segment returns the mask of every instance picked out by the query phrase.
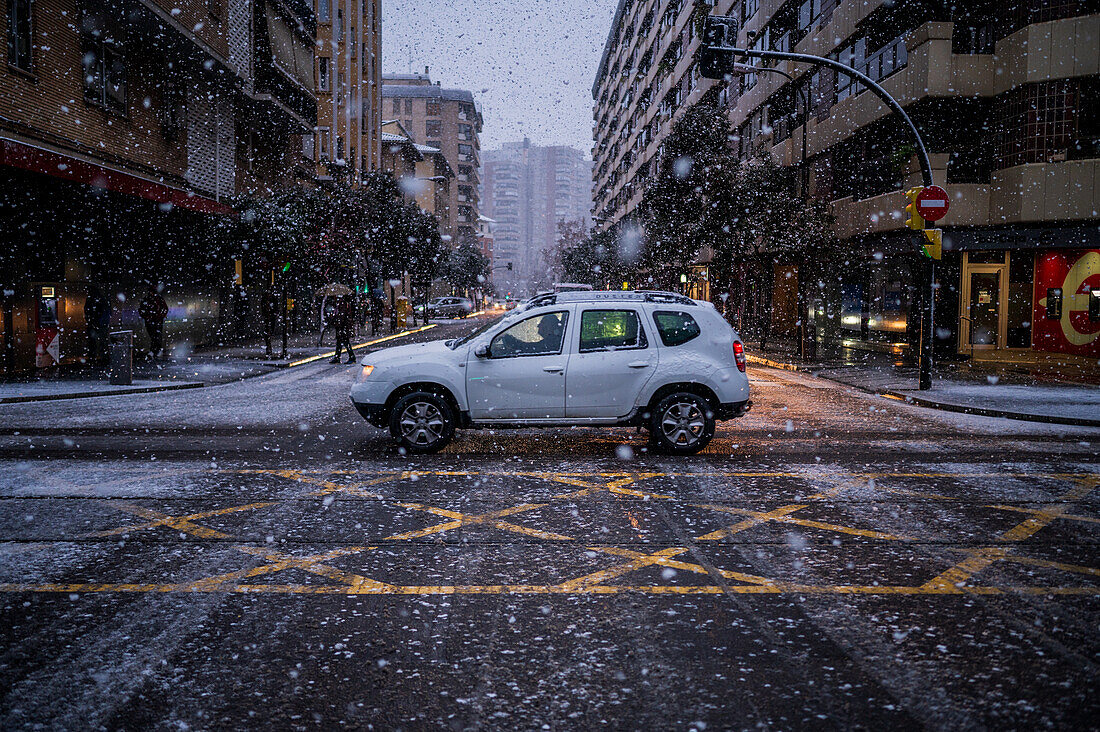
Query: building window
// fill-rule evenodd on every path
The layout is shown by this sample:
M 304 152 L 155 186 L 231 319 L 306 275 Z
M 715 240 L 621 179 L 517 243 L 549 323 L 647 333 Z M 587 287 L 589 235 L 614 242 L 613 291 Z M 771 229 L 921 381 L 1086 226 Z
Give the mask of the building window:
M 442 122 L 439 120 L 427 120 L 425 123 L 425 133 L 428 138 L 440 138 L 442 135 Z
M 326 23 L 331 22 L 331 0 L 317 0 L 317 21 Z
M 33 22 L 32 18 L 33 0 L 8 0 L 8 63 L 12 66 L 28 72 L 32 71 Z
M 302 146 L 301 148 L 302 156 L 307 160 L 313 161 L 315 154 L 315 137 L 313 133 L 302 134 Z
M 437 99 L 428 99 L 426 102 L 426 116 L 441 116 L 441 102 Z
M 404 113 L 407 115 L 413 115 L 413 104 L 411 99 L 404 99 Z
M 756 13 L 759 8 L 760 0 L 742 0 L 741 7 L 741 18 L 743 22 L 751 18 Z
M 1041 163 L 1065 160 L 1076 136 L 1077 128 L 1079 86 L 1075 80 L 1041 82 L 1023 86 L 1001 95 L 995 103 L 995 120 L 1000 136 L 998 168 L 1006 168 L 1029 163 Z
M 127 84 L 122 29 L 111 28 L 102 17 L 86 12 L 82 19 L 82 48 L 83 84 L 85 100 L 94 105 L 121 114 L 126 113 L 126 96 Z
M 393 99 L 392 104 L 392 114 L 401 114 L 401 100 L 397 99 Z
M 330 140 L 330 131 L 328 127 L 322 127 L 317 130 L 318 142 L 318 150 L 320 158 L 323 160 L 331 159 Z
M 330 59 L 326 57 L 318 57 L 318 87 L 320 91 L 325 92 L 330 91 Z

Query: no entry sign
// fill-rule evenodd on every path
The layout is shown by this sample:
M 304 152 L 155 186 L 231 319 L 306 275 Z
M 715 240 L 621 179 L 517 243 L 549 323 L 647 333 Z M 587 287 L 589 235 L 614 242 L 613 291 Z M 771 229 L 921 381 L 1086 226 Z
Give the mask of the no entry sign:
M 941 187 L 933 185 L 924 187 L 916 198 L 916 210 L 920 217 L 927 221 L 934 222 L 939 220 L 947 214 L 949 207 L 949 200 L 947 192 Z

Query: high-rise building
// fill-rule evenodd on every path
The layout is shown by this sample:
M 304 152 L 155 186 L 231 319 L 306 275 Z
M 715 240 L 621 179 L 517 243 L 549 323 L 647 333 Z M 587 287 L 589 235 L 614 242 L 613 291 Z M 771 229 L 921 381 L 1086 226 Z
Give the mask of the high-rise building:
M 317 161 L 319 177 L 323 180 L 327 177 L 327 163 L 339 160 L 346 162 L 346 174 L 354 186 L 364 173 L 378 168 L 381 160 L 380 136 L 381 132 L 381 0 L 314 0 L 317 18 L 315 80 L 317 103 L 317 126 L 315 136 L 303 140 L 303 154 Z
M 484 151 L 483 209 L 494 221 L 494 259 L 496 263 L 495 281 L 521 289 L 531 289 L 545 280 L 546 262 L 542 252 L 552 249 L 557 242 L 559 223 L 563 221 L 582 221 L 587 227 L 591 221 L 591 162 L 586 160 L 583 152 L 564 146 L 533 146 L 528 138 L 520 142 L 506 143 L 498 150 Z M 508 261 L 512 263 L 512 270 L 506 269 Z
M 384 120 L 399 120 L 404 129 L 418 142 L 441 151 L 455 174 L 455 180 L 450 187 L 446 233 L 456 243 L 466 242 L 476 247 L 478 217 L 480 212 L 478 186 L 480 179 L 480 152 L 479 135 L 482 129 L 482 116 L 471 92 L 457 89 L 443 89 L 439 83 L 432 83 L 426 67 L 424 74 L 387 74 L 382 77 L 382 116 Z
M 759 70 L 725 83 L 701 79 L 696 61 L 700 14 L 735 15 L 740 21 L 739 45 L 816 54 L 840 60 L 875 79 L 903 105 L 925 135 L 935 179 L 951 196 L 951 211 L 942 222 L 946 252 L 938 271 L 935 331 L 940 352 L 1026 362 L 1045 350 L 1095 360 L 1100 350 L 1100 285 L 1100 247 L 1100 63 L 1100 13 L 1092 0 L 1053 3 L 1042 0 L 980 1 L 948 4 L 918 0 L 891 3 L 830 0 L 722 0 L 712 4 L 665 0 L 620 0 L 594 86 L 595 214 L 609 225 L 633 214 L 659 159 L 660 145 L 683 110 L 705 96 L 728 110 L 739 152 L 745 161 L 768 154 L 783 166 L 799 166 L 805 124 L 810 194 L 831 204 L 842 249 L 829 255 L 850 261 L 839 281 L 819 290 L 816 276 L 799 276 L 789 263 L 776 272 L 776 292 L 803 284 L 809 314 L 833 341 L 904 352 L 915 342 L 920 265 L 912 235 L 904 226 L 905 189 L 922 182 L 913 144 L 903 124 L 873 93 L 844 75 L 803 63 L 752 62 Z M 797 314 L 777 308 L 765 314 L 782 329 L 799 321 Z M 782 300 L 793 305 L 799 298 L 785 291 Z

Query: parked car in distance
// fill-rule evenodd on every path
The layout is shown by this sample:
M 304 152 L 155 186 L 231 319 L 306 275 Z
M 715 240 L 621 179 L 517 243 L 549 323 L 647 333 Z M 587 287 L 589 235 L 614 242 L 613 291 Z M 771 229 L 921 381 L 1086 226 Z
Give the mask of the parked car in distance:
M 450 296 L 435 298 L 427 304 L 428 314 L 429 318 L 464 318 L 474 311 L 474 306 L 472 301 L 463 297 Z
M 360 414 L 375 426 L 388 428 L 401 447 L 412 453 L 434 453 L 450 442 L 457 428 L 588 426 L 639 426 L 648 430 L 653 447 L 672 454 L 694 454 L 705 448 L 713 436 L 717 421 L 740 417 L 751 408 L 744 347 L 739 336 L 710 304 L 673 293 L 648 291 L 579 291 L 555 293 L 535 297 L 462 338 L 383 349 L 364 358 L 350 397 Z

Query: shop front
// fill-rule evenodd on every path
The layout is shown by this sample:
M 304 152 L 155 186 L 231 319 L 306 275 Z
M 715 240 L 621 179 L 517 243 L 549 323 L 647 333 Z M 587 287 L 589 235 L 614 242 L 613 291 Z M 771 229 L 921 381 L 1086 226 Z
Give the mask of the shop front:
M 1020 249 L 964 251 L 962 255 L 959 307 L 959 353 L 978 360 L 1021 361 L 1035 360 L 1035 355 L 1045 353 L 1095 359 L 1100 358 L 1100 249 Z

